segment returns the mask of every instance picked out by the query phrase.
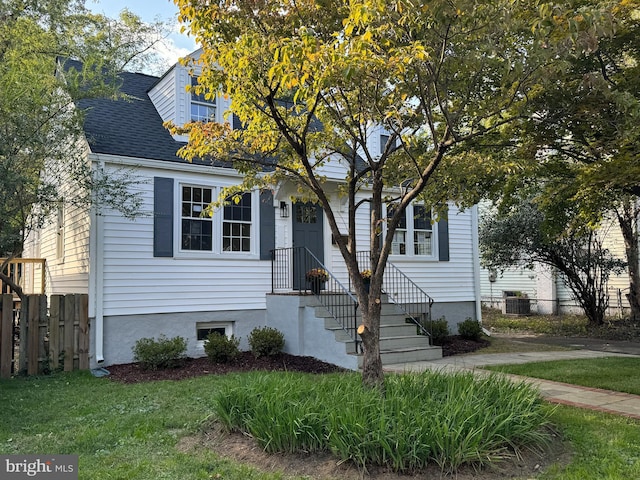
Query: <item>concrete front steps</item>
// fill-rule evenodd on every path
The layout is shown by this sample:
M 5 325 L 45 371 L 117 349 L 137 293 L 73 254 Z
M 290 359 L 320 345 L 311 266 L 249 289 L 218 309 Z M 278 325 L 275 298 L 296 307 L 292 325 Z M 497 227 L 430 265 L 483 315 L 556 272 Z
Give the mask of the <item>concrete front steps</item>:
M 442 358 L 442 351 L 441 347 L 429 345 L 428 337 L 417 334 L 417 328 L 415 324 L 406 322 L 406 316 L 395 304 L 390 304 L 384 295 L 381 315 L 380 338 L 381 359 L 383 366 L 387 365 L 411 362 L 436 360 Z M 324 328 L 333 332 L 336 341 L 344 343 L 347 354 L 357 356 L 358 367 L 361 368 L 363 357 L 360 351 L 356 352 L 355 343 L 324 307 L 317 304 L 311 308 L 315 308 L 315 316 L 324 319 Z

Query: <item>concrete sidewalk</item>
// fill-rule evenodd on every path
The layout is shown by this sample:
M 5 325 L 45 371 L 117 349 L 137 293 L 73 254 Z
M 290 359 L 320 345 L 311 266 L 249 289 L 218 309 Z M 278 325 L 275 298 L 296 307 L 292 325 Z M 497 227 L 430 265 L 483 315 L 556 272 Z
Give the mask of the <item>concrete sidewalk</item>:
M 463 355 L 448 357 L 433 361 L 389 365 L 385 367 L 385 371 L 394 372 L 423 371 L 427 369 L 443 371 L 462 371 L 466 370 L 478 373 L 486 374 L 488 370 L 482 370 L 482 366 L 508 364 L 515 364 L 544 361 L 575 359 L 584 359 L 617 356 L 640 356 L 593 350 L 574 350 L 570 351 L 554 351 L 496 354 Z M 513 375 L 507 375 L 517 381 L 524 381 L 533 385 L 538 388 L 543 398 L 550 402 L 605 412 L 617 414 L 640 420 L 640 396 L 544 380 Z

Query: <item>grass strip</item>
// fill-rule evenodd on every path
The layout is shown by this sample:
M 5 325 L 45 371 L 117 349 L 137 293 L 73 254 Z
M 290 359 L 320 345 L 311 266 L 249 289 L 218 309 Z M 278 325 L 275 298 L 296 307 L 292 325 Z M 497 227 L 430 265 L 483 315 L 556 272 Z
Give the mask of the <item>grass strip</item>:
M 640 395 L 640 377 L 638 373 L 640 369 L 640 357 L 606 357 L 604 358 L 535 362 L 523 364 L 489 366 L 485 367 L 489 370 L 573 384 L 587 387 L 603 389 Z

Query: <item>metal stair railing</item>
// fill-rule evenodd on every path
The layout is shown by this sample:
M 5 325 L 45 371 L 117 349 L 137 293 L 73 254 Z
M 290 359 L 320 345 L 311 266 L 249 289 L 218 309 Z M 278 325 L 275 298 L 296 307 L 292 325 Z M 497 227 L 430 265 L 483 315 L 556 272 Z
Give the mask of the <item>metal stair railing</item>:
M 357 299 L 324 265 L 314 254 L 305 247 L 291 247 L 272 250 L 272 293 L 278 290 L 310 291 L 355 344 L 355 352 L 359 351 L 360 341 L 357 331 L 358 324 L 357 311 L 359 305 Z
M 390 302 L 398 306 L 417 327 L 421 333 L 429 338 L 429 342 L 432 342 L 431 322 L 432 318 L 431 312 L 434 301 L 428 294 L 395 265 L 387 260 L 384 272 L 382 290 L 388 297 Z M 370 251 L 362 251 L 357 253 L 358 264 L 362 267 L 370 268 Z

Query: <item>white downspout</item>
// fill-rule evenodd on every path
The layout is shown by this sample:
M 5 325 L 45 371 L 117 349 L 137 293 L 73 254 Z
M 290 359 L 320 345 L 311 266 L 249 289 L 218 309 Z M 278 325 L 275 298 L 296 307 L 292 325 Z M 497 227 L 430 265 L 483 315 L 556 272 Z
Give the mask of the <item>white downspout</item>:
M 89 251 L 90 266 L 89 275 L 90 281 L 89 290 L 90 296 L 93 300 L 90 306 L 93 310 L 93 318 L 94 316 L 95 342 L 95 360 L 98 365 L 104 362 L 104 328 L 103 305 L 103 295 L 104 277 L 103 279 L 104 251 L 103 218 L 94 207 L 91 212 L 90 245 L 90 253 Z M 98 161 L 99 168 L 104 168 L 104 161 Z
M 472 241 L 472 253 L 474 276 L 474 283 L 476 310 L 476 317 L 479 322 L 482 323 L 481 293 L 480 282 L 480 265 L 479 242 L 479 231 L 478 210 L 478 206 L 474 205 L 471 209 L 472 219 L 471 231 Z

